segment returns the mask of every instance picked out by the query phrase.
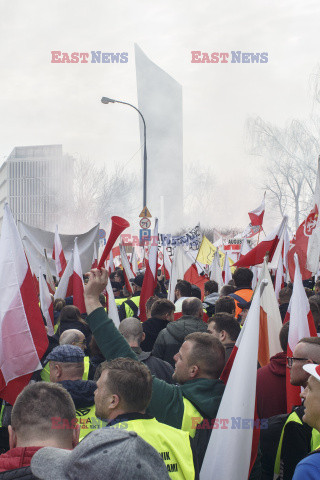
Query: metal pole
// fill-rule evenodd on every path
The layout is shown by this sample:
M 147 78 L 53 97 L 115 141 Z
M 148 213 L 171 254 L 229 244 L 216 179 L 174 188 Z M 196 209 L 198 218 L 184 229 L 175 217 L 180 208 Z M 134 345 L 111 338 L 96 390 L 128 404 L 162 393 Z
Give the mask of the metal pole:
M 135 109 L 139 114 L 143 122 L 144 128 L 144 145 L 143 166 L 143 203 L 142 208 L 146 207 L 147 205 L 147 159 L 146 138 L 146 125 L 145 120 L 140 110 L 133 105 L 127 102 L 120 101 L 108 98 L 109 97 L 102 97 L 101 101 L 103 104 L 114 103 L 118 103 L 122 104 L 127 105 Z

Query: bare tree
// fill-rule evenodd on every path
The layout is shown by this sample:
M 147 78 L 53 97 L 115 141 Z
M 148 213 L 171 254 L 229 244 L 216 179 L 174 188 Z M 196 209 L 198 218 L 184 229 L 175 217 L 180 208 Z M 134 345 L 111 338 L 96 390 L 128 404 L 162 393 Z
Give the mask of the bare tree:
M 99 222 L 107 223 L 112 215 L 122 215 L 128 218 L 138 205 L 140 197 L 135 196 L 139 188 L 139 182 L 135 175 L 129 174 L 124 167 L 118 164 L 113 170 L 108 169 L 105 167 L 98 167 L 93 161 L 82 159 L 75 160 L 74 174 L 73 197 L 74 199 L 73 204 L 68 206 L 68 227 L 74 231 L 82 231 L 90 228 L 95 224 Z
M 208 171 L 208 169 L 201 168 L 200 163 L 192 163 L 185 168 L 184 179 L 185 177 L 184 194 L 184 205 L 185 215 L 188 223 L 190 226 L 199 222 L 211 225 L 212 223 L 213 210 L 214 200 L 213 202 L 214 188 L 216 183 L 213 172 Z
M 247 129 L 250 146 L 250 153 L 264 159 L 264 179 L 262 188 L 267 191 L 272 207 L 277 209 L 282 218 L 285 214 L 294 219 L 291 224 L 296 230 L 309 208 L 315 182 L 315 176 L 317 168 L 317 160 L 320 150 L 319 135 L 313 133 L 314 121 L 304 122 L 297 120 L 293 120 L 284 127 L 280 128 L 257 117 L 248 120 Z

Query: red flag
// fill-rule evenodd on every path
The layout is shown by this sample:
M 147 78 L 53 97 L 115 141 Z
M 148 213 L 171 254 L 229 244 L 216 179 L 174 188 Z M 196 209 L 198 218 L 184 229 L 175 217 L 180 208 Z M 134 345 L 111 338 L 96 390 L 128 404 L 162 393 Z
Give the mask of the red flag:
M 146 303 L 149 298 L 154 295 L 154 290 L 157 284 L 157 266 L 158 246 L 158 242 L 154 239 L 158 239 L 158 220 L 156 217 L 155 224 L 153 234 L 153 241 L 150 248 L 149 255 L 149 259 L 147 264 L 142 287 L 140 298 L 140 305 L 139 303 L 140 311 L 139 319 L 143 322 L 147 320 L 146 311 Z
M 134 278 L 135 276 L 131 269 L 129 261 L 126 253 L 124 245 L 120 245 L 120 252 L 121 262 L 125 279 L 126 290 L 127 288 L 128 292 L 132 293 L 132 288 L 130 283 L 130 279 Z
M 29 382 L 33 372 L 42 368 L 40 361 L 48 346 L 48 340 L 37 297 L 34 289 L 31 271 L 27 261 L 18 231 L 8 205 L 5 203 L 0 246 L 0 285 L 1 289 L 0 304 L 0 397 L 13 404 L 17 396 Z
M 245 255 L 240 258 L 233 266 L 242 267 L 248 267 L 256 265 L 262 263 L 266 254 L 269 253 L 269 261 L 271 261 L 276 250 L 276 248 L 282 235 L 284 234 L 287 217 L 284 217 L 279 227 L 277 228 L 263 240 L 254 248 Z
M 52 257 L 55 261 L 57 275 L 58 277 L 62 277 L 62 276 L 67 264 L 62 247 L 61 241 L 60 238 L 58 231 L 58 226 L 56 226 L 54 242 L 54 246 L 53 250 Z
M 84 289 L 82 269 L 81 265 L 80 256 L 77 243 L 77 237 L 74 244 L 74 257 L 73 280 L 73 305 L 79 308 L 81 314 L 85 313 L 86 309 L 84 299 Z
M 290 320 L 287 351 L 287 357 L 292 357 L 294 349 L 301 338 L 308 337 L 316 337 L 317 334 L 308 299 L 303 286 L 299 265 L 298 258 L 296 254 L 294 258 L 295 264 L 295 272 L 292 295 L 289 304 L 284 323 Z M 293 386 L 290 382 L 290 370 L 287 368 L 286 375 L 287 397 L 287 410 L 289 414 L 293 406 L 301 404 L 300 394 L 301 390 L 299 386 Z
M 254 226 L 262 226 L 265 209 L 265 194 L 262 202 L 260 206 L 253 210 L 248 213 L 249 216 L 251 221 L 251 225 Z

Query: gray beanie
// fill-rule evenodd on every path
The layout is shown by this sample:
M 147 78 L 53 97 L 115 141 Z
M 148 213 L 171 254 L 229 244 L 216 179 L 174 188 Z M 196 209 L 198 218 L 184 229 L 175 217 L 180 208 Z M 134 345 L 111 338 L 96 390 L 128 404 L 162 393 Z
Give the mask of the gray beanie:
M 164 462 L 157 451 L 134 432 L 112 428 L 105 428 L 88 434 L 72 451 L 50 447 L 45 447 L 36 452 L 31 461 L 31 468 L 34 475 L 42 480 L 125 480 L 129 479 L 136 480 L 169 480 L 169 476 Z

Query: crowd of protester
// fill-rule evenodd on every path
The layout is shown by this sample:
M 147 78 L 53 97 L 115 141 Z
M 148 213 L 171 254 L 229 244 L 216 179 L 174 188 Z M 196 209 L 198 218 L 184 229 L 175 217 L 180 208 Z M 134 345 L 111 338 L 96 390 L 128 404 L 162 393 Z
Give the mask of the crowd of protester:
M 105 270 L 92 270 L 87 276 L 84 295 L 87 314 L 81 315 L 71 298 L 54 300 L 55 335 L 49 338 L 49 347 L 42 361 L 43 369 L 35 372 L 29 385 L 24 388 L 13 405 L 2 402 L 0 417 L 0 479 L 168 479 L 198 479 L 212 429 L 203 427 L 216 418 L 225 387 L 220 377 L 246 320 L 253 293 L 251 284 L 253 275 L 249 268 L 237 268 L 231 282 L 220 289 L 214 280 L 205 282 L 203 299 L 200 289 L 185 280 L 178 280 L 175 289 L 175 303 L 167 299 L 168 285 L 161 274 L 154 294 L 146 303 L 147 320 L 141 324 L 139 317 L 140 296 L 143 280 L 143 272 L 131 279 L 132 295 L 127 290 L 123 271 L 119 268 L 109 276 L 121 322 L 118 330 L 108 315 L 105 296 L 108 274 Z M 279 292 L 279 311 L 283 324 L 279 336 L 281 349 L 264 368 L 257 365 L 256 405 L 258 417 L 266 423 L 267 428 L 261 429 L 258 455 L 249 476 L 250 480 L 280 480 L 320 479 L 320 391 L 320 337 L 303 337 L 296 346 L 291 357 L 287 357 L 289 323 L 284 320 L 293 290 L 290 283 Z M 320 280 L 306 290 L 316 330 L 320 333 Z M 290 372 L 290 384 L 302 387 L 303 403 L 287 413 L 286 384 L 287 368 Z

